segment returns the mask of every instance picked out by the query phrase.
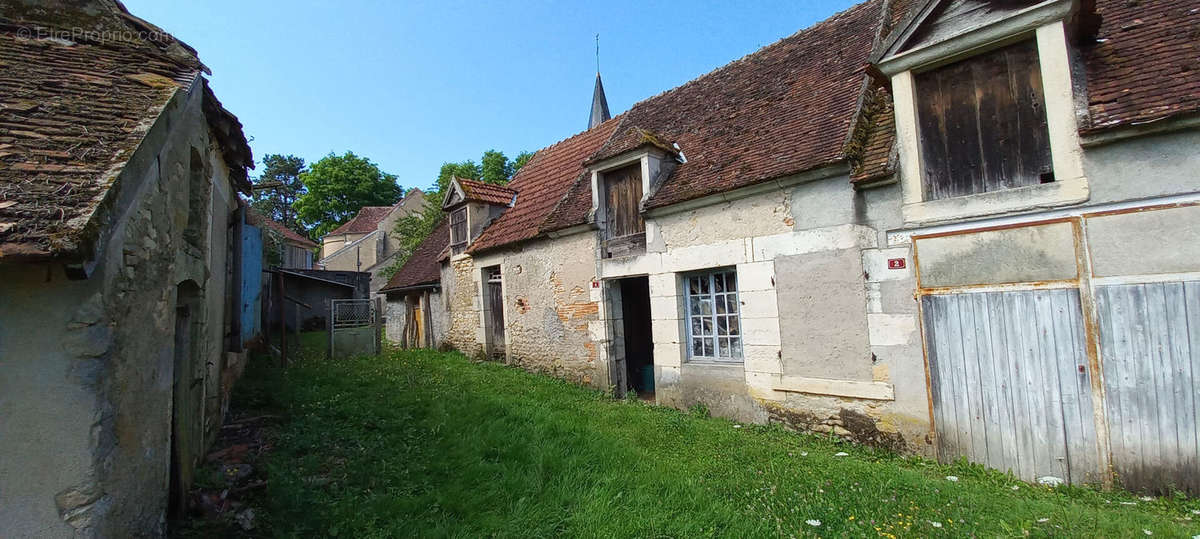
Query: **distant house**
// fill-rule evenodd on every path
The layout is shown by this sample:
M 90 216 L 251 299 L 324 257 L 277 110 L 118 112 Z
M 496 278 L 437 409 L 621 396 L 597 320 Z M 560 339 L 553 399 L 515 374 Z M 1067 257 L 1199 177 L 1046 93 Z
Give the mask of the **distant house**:
M 264 238 L 264 256 L 268 261 L 267 267 L 277 267 L 293 269 L 312 269 L 314 265 L 314 253 L 317 248 L 317 244 L 284 225 L 256 211 L 251 211 L 250 216 L 251 223 L 262 228 L 269 238 Z
M 406 348 L 434 348 L 441 345 L 447 325 L 445 302 L 440 290 L 441 274 L 440 260 L 447 255 L 450 243 L 450 223 L 444 218 L 442 223 L 419 245 L 404 265 L 396 272 L 379 292 L 386 295 L 386 337 Z
M 412 189 L 402 200 L 391 206 L 374 206 L 364 207 L 350 220 L 321 238 L 321 256 L 316 265 L 327 270 L 368 272 L 372 274 L 372 291 L 377 291 L 387 280 L 383 271 L 391 265 L 400 245 L 400 238 L 396 237 L 393 231 L 397 222 L 403 217 L 422 210 L 427 200 L 420 189 Z
M 242 303 L 243 260 L 262 256 L 243 242 L 245 225 L 238 194 L 248 194 L 252 154 L 237 118 L 222 107 L 203 76 L 208 71 L 192 49 L 111 1 L 6 3 L 0 13 L 0 280 L 0 537 L 110 537 L 162 535 L 168 509 L 181 510 L 197 464 L 220 427 L 232 385 L 244 364 L 237 306 Z M 95 29 L 101 38 L 70 34 L 79 28 Z M 148 32 L 161 37 L 154 42 L 136 38 Z
M 446 311 L 445 341 L 464 351 L 683 409 L 701 403 L 717 415 L 821 433 L 952 461 L 961 457 L 1032 480 L 1049 476 L 1073 483 L 1114 483 L 1147 491 L 1200 490 L 1200 151 L 1200 70 L 1196 40 L 1200 17 L 1194 1 L 1080 1 L 870 0 L 603 121 L 607 107 L 594 103 L 588 130 L 538 151 L 506 187 L 517 193 L 511 207 L 470 207 L 451 223 L 450 248 L 439 283 Z

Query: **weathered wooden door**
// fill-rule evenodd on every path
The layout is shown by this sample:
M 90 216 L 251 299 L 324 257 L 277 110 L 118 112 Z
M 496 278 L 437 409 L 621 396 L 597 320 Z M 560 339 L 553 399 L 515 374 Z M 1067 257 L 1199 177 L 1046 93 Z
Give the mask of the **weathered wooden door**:
M 488 346 L 492 355 L 504 353 L 505 337 L 504 306 L 502 288 L 502 278 L 499 267 L 488 269 L 488 278 L 485 284 L 486 289 Z
M 619 238 L 645 232 L 644 220 L 638 208 L 643 194 L 640 162 L 617 170 L 604 175 L 604 186 L 607 222 L 605 228 L 605 239 Z
M 1096 287 L 1096 295 L 1111 457 L 1118 480 L 1127 488 L 1168 493 L 1171 488 L 1200 493 L 1200 392 L 1200 280 L 1136 284 L 1116 284 Z
M 1100 481 L 1090 375 L 1086 354 L 1079 292 L 1076 287 L 1063 289 L 960 293 L 922 296 L 922 306 L 939 459 L 945 462 L 961 457 L 1001 470 L 1009 470 L 1026 481 L 1050 476 L 1075 483 Z

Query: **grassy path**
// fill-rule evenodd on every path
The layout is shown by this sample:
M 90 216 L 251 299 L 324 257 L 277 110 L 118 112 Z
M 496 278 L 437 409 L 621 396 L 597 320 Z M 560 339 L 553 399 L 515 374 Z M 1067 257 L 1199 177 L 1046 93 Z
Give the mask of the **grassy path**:
M 334 362 L 302 362 L 285 371 L 252 364 L 238 397 L 281 409 L 288 418 L 279 428 L 267 465 L 269 483 L 262 520 L 274 535 L 372 537 L 413 536 L 783 537 L 1070 536 L 1144 537 L 1147 531 L 1157 536 L 1190 537 L 1200 533 L 1200 501 L 1175 498 L 1144 500 L 1130 495 L 1081 489 L 1034 487 L 970 465 L 944 466 L 768 427 L 743 425 L 633 402 L 616 402 L 590 390 L 491 363 L 474 363 L 459 355 L 430 352 L 394 352 L 382 358 Z

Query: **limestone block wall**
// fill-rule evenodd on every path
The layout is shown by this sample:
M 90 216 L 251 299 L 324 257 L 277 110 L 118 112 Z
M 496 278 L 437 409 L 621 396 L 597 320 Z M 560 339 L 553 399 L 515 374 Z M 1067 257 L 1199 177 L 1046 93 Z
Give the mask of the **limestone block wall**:
M 448 323 L 445 333 L 445 341 L 451 347 L 471 357 L 482 357 L 484 348 L 482 339 L 480 303 L 476 265 L 470 256 L 460 255 L 443 264 L 441 281 L 443 285 L 443 295 L 448 316 Z
M 702 402 L 716 414 L 748 421 L 779 422 L 800 429 L 837 434 L 849 439 L 913 451 L 927 451 L 928 410 L 911 270 L 887 272 L 887 258 L 907 258 L 908 248 L 882 249 L 888 230 L 899 225 L 899 192 L 894 186 L 857 193 L 844 175 L 647 220 L 648 253 L 637 257 L 598 260 L 598 271 L 606 286 L 619 277 L 649 275 L 658 403 L 683 408 Z M 693 271 L 732 267 L 737 271 L 744 359 L 740 363 L 688 361 L 682 280 Z M 619 311 L 606 302 L 599 327 L 601 358 L 607 364 L 619 346 Z

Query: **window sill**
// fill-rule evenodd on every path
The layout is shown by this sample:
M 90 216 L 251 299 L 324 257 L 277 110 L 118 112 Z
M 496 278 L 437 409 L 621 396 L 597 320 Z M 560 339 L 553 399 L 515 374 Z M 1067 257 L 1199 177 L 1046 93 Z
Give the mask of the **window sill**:
M 684 365 L 705 366 L 738 367 L 744 367 L 744 359 L 730 360 L 722 360 L 701 358 L 689 359 L 684 362 Z
M 907 203 L 903 205 L 902 212 L 906 225 L 924 225 L 960 219 L 1034 210 L 1075 204 L 1088 201 L 1089 189 L 1086 178 L 1081 177 L 1056 182 L 952 198 Z

